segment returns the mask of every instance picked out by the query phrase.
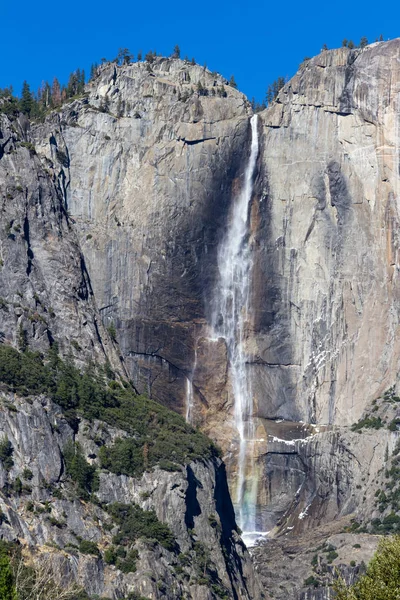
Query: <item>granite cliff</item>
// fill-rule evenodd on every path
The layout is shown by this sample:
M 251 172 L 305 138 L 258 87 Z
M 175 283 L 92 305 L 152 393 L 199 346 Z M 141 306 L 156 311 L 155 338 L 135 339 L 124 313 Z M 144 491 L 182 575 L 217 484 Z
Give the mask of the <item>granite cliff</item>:
M 248 214 L 247 244 L 251 255 L 251 300 L 243 344 L 247 377 L 251 381 L 253 438 L 248 448 L 254 457 L 245 476 L 256 483 L 257 527 L 283 539 L 303 535 L 311 547 L 313 528 L 326 526 L 325 539 L 339 534 L 345 525 L 363 536 L 397 529 L 397 521 L 389 520 L 400 508 L 386 489 L 397 490 L 398 344 L 398 185 L 399 181 L 398 94 L 399 39 L 354 50 L 346 48 L 324 52 L 303 64 L 267 110 L 259 114 L 257 127 L 259 147 Z M 32 347 L 43 349 L 50 334 L 66 346 L 75 340 L 75 359 L 109 360 L 118 372 L 127 374 L 137 389 L 185 416 L 191 406 L 190 418 L 223 446 L 232 491 L 236 486 L 238 433 L 234 421 L 234 397 L 227 345 L 212 329 L 211 309 L 218 279 L 218 249 L 229 225 L 234 200 L 241 191 L 251 143 L 250 103 L 217 74 L 177 59 L 156 58 L 152 64 L 103 65 L 83 96 L 47 116 L 44 122 L 4 134 L 0 141 L 9 155 L 1 181 L 9 197 L 4 246 L 19 243 L 17 272 L 29 301 L 21 310 L 12 298 L 16 278 L 7 276 L 2 312 L 5 341 L 16 344 L 20 321 Z M 65 249 L 58 255 L 45 245 L 43 230 L 32 236 L 44 191 L 37 194 L 35 218 L 30 216 L 33 180 L 38 188 L 39 172 L 58 208 L 47 211 L 42 228 L 55 230 Z M 303 591 L 301 579 L 308 574 L 302 565 L 296 582 L 269 588 L 271 552 L 261 548 L 256 550 L 256 562 L 265 586 L 283 597 L 324 598 L 329 592 Z M 64 258 L 57 271 L 68 275 L 68 284 L 48 285 L 53 276 L 38 276 L 56 256 Z M 12 154 L 19 134 L 29 145 L 18 149 L 27 183 L 20 183 L 13 171 L 22 171 Z M 42 321 L 58 301 L 61 308 L 52 328 Z M 15 204 L 22 216 L 14 220 Z M 300 563 L 305 549 L 299 544 Z M 38 155 L 30 156 L 29 143 Z M 338 548 L 348 543 L 340 537 Z M 63 316 L 65 297 L 69 308 Z
M 27 565 L 41 563 L 55 581 L 63 586 L 75 581 L 82 590 L 80 597 L 127 598 L 261 598 L 247 550 L 237 530 L 223 462 L 213 455 L 173 463 L 178 435 L 188 435 L 187 451 L 193 452 L 195 440 L 182 420 L 173 415 L 170 431 L 165 430 L 166 442 L 174 448 L 164 459 L 157 459 L 138 476 L 124 474 L 111 463 L 104 469 L 98 454 L 125 441 L 134 447 L 141 435 L 150 436 L 140 452 L 145 465 L 149 462 L 156 428 L 165 426 L 170 411 L 159 413 L 156 405 L 145 399 L 140 401 L 141 419 L 132 431 L 117 414 L 107 420 L 107 409 L 122 407 L 114 393 L 128 389 L 128 402 L 134 415 L 137 395 L 125 378 L 126 370 L 112 336 L 102 324 L 86 263 L 66 201 L 67 181 L 62 170 L 56 174 L 52 162 L 38 155 L 31 140 L 30 123 L 22 116 L 12 119 L 0 114 L 1 263 L 0 272 L 1 353 L 0 362 L 0 538 L 20 550 Z M 66 164 L 68 148 L 59 146 L 55 149 L 56 164 Z M 124 520 L 128 521 L 133 510 L 136 526 L 129 532 L 121 532 Z M 77 406 L 78 395 L 87 407 Z M 81 485 L 89 476 L 90 488 Z M 114 517 L 109 511 L 110 506 L 116 507 Z M 144 425 L 146 414 L 152 424 Z M 96 377 L 101 387 L 93 387 Z M 100 404 L 106 412 L 98 413 Z

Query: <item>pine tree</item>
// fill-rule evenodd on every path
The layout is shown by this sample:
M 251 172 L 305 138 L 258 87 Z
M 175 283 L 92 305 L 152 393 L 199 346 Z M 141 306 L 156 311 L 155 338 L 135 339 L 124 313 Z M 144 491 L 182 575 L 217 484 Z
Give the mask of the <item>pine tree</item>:
M 360 43 L 360 48 L 363 48 L 367 46 L 368 44 L 368 40 L 365 36 L 361 38 Z
M 76 71 L 75 71 L 70 74 L 66 90 L 67 95 L 67 99 L 72 97 L 77 94 L 78 80 L 78 73 L 79 71 L 79 78 L 80 76 L 80 70 Z
M 17 597 L 14 585 L 14 580 L 10 563 L 10 560 L 6 550 L 3 546 L 0 551 L 0 600 L 17 600 Z
M 381 33 L 379 39 L 380 42 L 384 41 L 383 36 Z
M 140 49 L 137 55 L 137 58 L 138 62 L 142 61 L 142 52 Z
M 179 45 L 175 45 L 172 55 L 172 58 L 176 58 L 179 59 L 181 54 Z
M 23 83 L 21 98 L 20 103 L 20 111 L 28 116 L 30 116 L 33 106 L 33 102 L 34 102 L 32 94 L 30 90 L 29 84 L 25 80 Z
M 42 86 L 42 99 L 41 97 L 42 105 L 46 108 L 52 106 L 52 92 L 50 84 L 46 81 Z
M 156 55 L 157 54 L 152 51 L 149 51 L 145 56 L 145 61 L 151 64 L 153 63 Z
M 52 101 L 54 106 L 59 106 L 61 103 L 61 87 L 59 82 L 57 78 L 55 77 L 54 77 L 52 85 L 51 95 L 52 97 Z
M 21 352 L 25 352 L 28 348 L 28 340 L 27 333 L 22 324 L 22 323 L 19 324 L 18 333 L 18 341 L 17 339 L 18 344 L 18 348 Z
M 82 94 L 84 92 L 85 84 L 85 73 L 83 69 L 80 71 L 80 75 L 78 78 L 77 90 L 78 94 Z
M 347 47 L 348 41 L 346 38 L 344 39 L 343 39 L 342 43 L 342 47 Z
M 285 78 L 280 76 L 271 84 L 268 86 L 266 94 L 266 104 L 268 105 L 272 103 L 276 98 L 281 88 L 285 85 Z
M 229 82 L 229 85 L 234 88 L 236 89 L 237 88 L 237 84 L 235 80 L 234 75 L 231 75 Z
M 380 540 L 376 553 L 369 564 L 366 573 L 360 577 L 356 583 L 348 587 L 345 582 L 341 577 L 335 582 L 334 587 L 337 600 L 397 600 L 399 596 L 400 576 L 400 537 L 397 535 L 390 538 L 384 538 Z
M 355 46 L 353 41 L 351 39 L 348 43 L 347 47 L 350 49 L 354 49 Z
M 116 59 L 117 64 L 121 65 L 125 64 L 129 64 L 133 59 L 134 57 L 130 52 L 128 48 L 119 48 L 119 50 Z
M 98 65 L 97 63 L 93 63 L 91 66 L 90 73 L 90 80 L 93 80 L 97 75 L 98 69 Z

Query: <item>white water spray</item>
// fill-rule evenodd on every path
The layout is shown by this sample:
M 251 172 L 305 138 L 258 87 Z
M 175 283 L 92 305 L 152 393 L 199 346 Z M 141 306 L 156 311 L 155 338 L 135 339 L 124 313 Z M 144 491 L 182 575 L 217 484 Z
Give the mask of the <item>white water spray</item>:
M 255 507 L 257 491 L 257 477 L 250 477 L 251 481 L 246 481 L 246 472 L 254 470 L 249 467 L 248 445 L 254 438 L 252 412 L 253 414 L 251 382 L 248 377 L 246 366 L 245 338 L 249 319 L 250 289 L 252 265 L 252 258 L 248 242 L 249 232 L 249 208 L 253 190 L 253 179 L 259 148 L 257 126 L 257 114 L 251 118 L 251 129 L 252 135 L 250 156 L 245 172 L 243 189 L 233 206 L 228 229 L 219 249 L 218 258 L 219 280 L 214 296 L 212 324 L 216 336 L 224 338 L 228 349 L 230 376 L 234 398 L 234 412 L 235 422 L 239 435 L 239 449 L 237 471 L 237 485 L 234 499 L 239 527 L 245 532 L 256 530 Z

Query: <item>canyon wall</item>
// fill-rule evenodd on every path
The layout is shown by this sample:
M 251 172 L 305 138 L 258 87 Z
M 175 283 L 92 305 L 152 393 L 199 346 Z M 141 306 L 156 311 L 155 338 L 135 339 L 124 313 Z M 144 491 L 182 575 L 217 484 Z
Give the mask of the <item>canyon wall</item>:
M 291 458 L 285 450 L 294 437 L 275 421 L 303 422 L 336 428 L 345 427 L 360 418 L 371 402 L 397 381 L 399 353 L 398 330 L 398 206 L 399 158 L 398 119 L 399 39 L 354 50 L 346 48 L 324 52 L 304 63 L 267 110 L 260 113 L 258 121 L 259 150 L 249 211 L 248 245 L 252 264 L 251 302 L 243 352 L 252 392 L 256 437 L 248 447 L 255 458 L 246 477 L 257 479 L 262 529 L 276 524 L 291 504 L 298 484 L 312 469 L 315 486 L 304 494 L 299 511 L 319 492 L 318 467 L 311 466 L 304 451 Z M 234 424 L 234 398 L 227 346 L 211 327 L 213 299 L 218 281 L 218 248 L 226 234 L 235 200 L 243 188 L 251 140 L 251 107 L 245 97 L 208 69 L 175 59 L 156 58 L 153 64 L 139 63 L 127 66 L 104 65 L 87 87 L 86 96 L 64 106 L 31 131 L 35 146 L 64 191 L 65 202 L 80 243 L 104 326 L 115 328 L 119 354 L 136 388 L 178 411 L 189 416 L 223 446 L 233 490 L 235 486 L 238 433 Z M 280 490 L 275 474 L 284 471 L 297 473 L 285 491 Z M 337 443 L 336 435 L 321 429 L 322 443 L 329 455 Z M 334 514 L 341 515 L 355 508 L 346 500 Z M 314 443 L 311 430 L 298 436 Z M 350 482 L 346 494 L 357 494 Z M 336 474 L 344 465 L 331 465 Z M 348 446 L 357 445 L 357 435 Z M 305 519 L 297 527 L 307 527 Z

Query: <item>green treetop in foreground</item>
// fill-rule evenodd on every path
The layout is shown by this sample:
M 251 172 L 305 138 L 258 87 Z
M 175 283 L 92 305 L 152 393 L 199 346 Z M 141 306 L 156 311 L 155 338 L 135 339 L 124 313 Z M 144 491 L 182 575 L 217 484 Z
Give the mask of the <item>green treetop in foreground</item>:
M 369 564 L 366 572 L 353 586 L 347 587 L 341 578 L 335 585 L 335 589 L 337 593 L 337 600 L 400 600 L 400 536 L 394 536 L 389 538 L 385 538 L 380 541 L 377 551 L 373 558 Z

